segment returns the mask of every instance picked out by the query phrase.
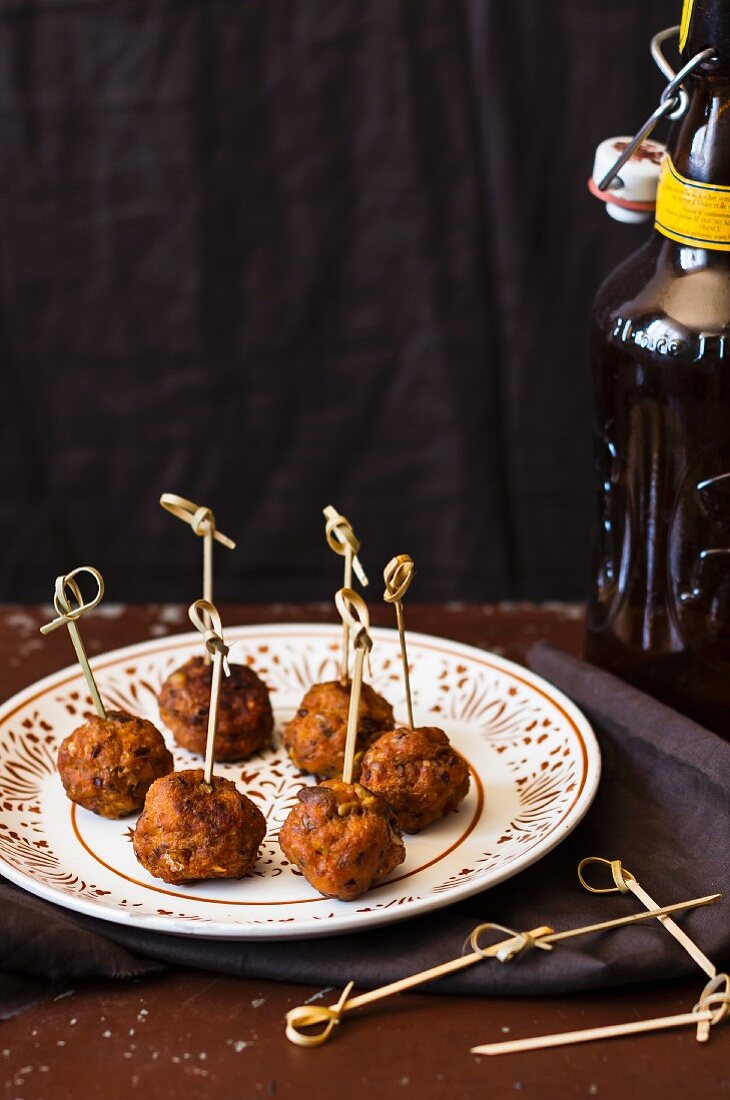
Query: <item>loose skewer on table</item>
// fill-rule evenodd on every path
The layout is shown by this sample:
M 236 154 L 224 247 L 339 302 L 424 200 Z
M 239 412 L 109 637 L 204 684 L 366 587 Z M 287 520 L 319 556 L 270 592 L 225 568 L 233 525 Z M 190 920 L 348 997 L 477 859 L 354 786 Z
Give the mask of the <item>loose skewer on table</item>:
M 623 893 L 631 892 L 650 912 L 655 912 L 660 908 L 657 904 L 639 884 L 635 876 L 623 866 L 621 860 L 607 860 L 596 856 L 583 859 L 578 867 L 578 877 L 581 884 L 589 893 L 602 894 L 618 892 Z M 716 967 L 682 929 L 667 915 L 658 918 L 663 926 L 684 949 L 711 980 L 717 973 Z M 595 887 L 587 882 L 583 872 L 589 865 L 604 865 L 610 868 L 614 883 L 613 887 Z
M 471 953 L 387 985 L 350 998 L 349 995 L 354 983 L 349 983 L 337 1003 L 331 1006 L 306 1005 L 290 1010 L 286 1017 L 286 1035 L 294 1044 L 305 1047 L 314 1047 L 324 1044 L 345 1013 L 469 967 L 487 959 L 495 958 L 502 962 L 510 961 L 526 949 L 535 948 L 550 952 L 553 944 L 589 933 L 609 930 L 644 921 L 654 917 L 711 904 L 722 895 L 715 894 L 672 904 L 652 913 L 642 913 L 557 932 L 548 926 L 540 926 L 528 932 L 518 933 L 496 923 L 484 923 L 474 929 L 468 941 L 474 949 Z M 482 935 L 489 930 L 507 933 L 508 938 L 483 948 L 479 942 Z M 320 1031 L 312 1033 L 309 1029 L 324 1024 Z
M 634 875 L 623 866 L 621 861 L 592 856 L 582 860 L 578 867 L 578 878 L 584 889 L 593 894 L 632 893 L 647 909 L 646 918 L 655 917 L 689 954 L 710 979 L 691 1012 L 646 1020 L 488 1044 L 473 1048 L 471 1053 L 493 1055 L 514 1053 L 591 1041 L 696 1024 L 698 1042 L 707 1041 L 712 1026 L 720 1022 L 730 1010 L 730 978 L 725 974 L 718 974 L 715 965 L 669 915 L 670 910 L 661 908 L 639 884 Z M 588 883 L 584 873 L 586 868 L 593 865 L 607 866 L 610 870 L 614 885 L 601 887 Z M 714 895 L 710 900 L 716 900 L 721 895 Z
M 660 1030 L 692 1025 L 697 1027 L 696 1038 L 698 1042 L 705 1042 L 709 1037 L 711 1027 L 722 1021 L 730 1010 L 730 976 L 719 973 L 707 983 L 699 999 L 690 1012 L 663 1017 L 545 1035 L 481 1045 L 470 1049 L 472 1054 L 498 1055 L 523 1052 Z

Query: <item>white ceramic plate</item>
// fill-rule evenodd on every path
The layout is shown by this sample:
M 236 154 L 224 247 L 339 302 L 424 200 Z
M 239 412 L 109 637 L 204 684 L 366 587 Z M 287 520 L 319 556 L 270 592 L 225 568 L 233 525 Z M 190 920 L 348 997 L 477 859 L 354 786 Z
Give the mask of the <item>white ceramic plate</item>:
M 268 830 L 255 871 L 243 880 L 170 886 L 150 876 L 136 861 L 130 840 L 134 817 L 111 822 L 68 802 L 55 766 L 58 745 L 92 708 L 79 667 L 66 669 L 27 688 L 0 707 L 0 869 L 7 878 L 39 896 L 90 916 L 170 933 L 232 939 L 305 937 L 362 930 L 445 906 L 515 875 L 554 848 L 580 821 L 594 797 L 600 774 L 599 748 L 587 720 L 559 691 L 522 667 L 480 650 L 429 635 L 408 634 L 416 723 L 442 726 L 471 766 L 472 790 L 458 811 L 418 835 L 406 837 L 407 860 L 390 878 L 352 903 L 322 899 L 282 856 L 275 837 L 304 780 L 282 750 L 280 731 L 311 684 L 336 678 L 341 629 L 334 626 L 301 624 L 242 627 L 225 630 L 233 661 L 252 663 L 271 689 L 276 718 L 275 747 L 243 763 L 219 766 L 220 773 L 237 782 L 266 815 Z M 101 692 L 110 705 L 142 715 L 161 727 L 155 695 L 167 674 L 200 649 L 199 633 L 146 642 L 105 654 L 92 662 Z M 375 628 L 371 684 L 393 703 L 397 718 L 405 714 L 397 633 Z M 172 745 L 177 769 L 200 765 L 200 759 Z

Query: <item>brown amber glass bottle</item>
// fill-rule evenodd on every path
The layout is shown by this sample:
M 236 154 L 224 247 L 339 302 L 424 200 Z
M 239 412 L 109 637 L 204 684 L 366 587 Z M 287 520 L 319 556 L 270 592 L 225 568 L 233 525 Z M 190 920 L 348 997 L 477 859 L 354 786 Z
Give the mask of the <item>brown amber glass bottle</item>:
M 683 59 L 711 46 L 716 56 L 687 79 L 688 109 L 671 131 L 657 195 L 656 224 L 650 240 L 604 281 L 592 310 L 592 366 L 596 400 L 597 518 L 587 622 L 586 656 L 723 734 L 730 737 L 730 0 L 685 0 Z

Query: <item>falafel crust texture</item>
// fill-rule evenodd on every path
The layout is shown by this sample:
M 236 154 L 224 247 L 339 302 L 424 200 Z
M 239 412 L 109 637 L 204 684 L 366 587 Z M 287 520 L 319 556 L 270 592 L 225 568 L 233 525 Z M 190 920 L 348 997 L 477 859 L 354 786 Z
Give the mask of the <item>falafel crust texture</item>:
M 173 759 L 159 730 L 149 721 L 120 711 L 108 711 L 106 719 L 94 714 L 62 741 L 59 748 L 57 765 L 64 788 L 69 799 L 88 810 L 104 817 L 115 819 L 139 810 L 152 783 L 173 770 Z
M 246 759 L 265 746 L 271 737 L 274 721 L 268 688 L 249 665 L 230 664 L 230 675 L 222 678 L 215 748 L 215 759 L 228 762 Z M 205 753 L 213 667 L 198 656 L 190 659 L 166 679 L 157 697 L 162 721 L 173 733 L 176 743 L 189 751 L 201 755 Z
M 405 858 L 405 848 L 391 808 L 380 798 L 357 783 L 348 784 L 340 780 L 328 780 L 315 787 L 304 787 L 298 793 L 298 802 L 290 812 L 280 831 L 279 842 L 284 855 L 299 868 L 309 883 L 324 896 L 347 901 L 356 899 L 375 883 L 387 877 Z
M 266 831 L 266 820 L 258 807 L 229 780 L 214 774 L 212 785 L 205 784 L 203 769 L 191 769 L 172 773 L 153 784 L 149 791 L 133 837 L 133 848 L 138 861 L 154 876 L 172 884 L 199 880 L 241 878 L 253 869 Z

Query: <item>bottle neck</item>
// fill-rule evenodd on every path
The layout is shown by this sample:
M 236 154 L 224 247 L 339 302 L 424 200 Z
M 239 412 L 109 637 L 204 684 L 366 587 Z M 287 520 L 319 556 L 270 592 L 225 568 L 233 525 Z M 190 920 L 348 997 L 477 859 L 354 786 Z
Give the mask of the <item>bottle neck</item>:
M 689 98 L 688 108 L 684 116 L 674 124 L 667 141 L 667 150 L 677 171 L 688 180 L 722 186 L 730 186 L 730 78 L 718 75 L 706 76 L 690 76 L 686 85 Z
M 692 75 L 686 83 L 689 100 L 685 115 L 674 124 L 667 143 L 667 154 L 663 161 L 657 190 L 655 228 L 666 238 L 690 250 L 684 259 L 693 266 L 718 262 L 725 268 L 730 260 L 730 79 L 722 75 Z
M 713 73 L 730 77 L 730 0 L 684 0 L 680 28 L 680 48 L 684 62 L 688 61 L 698 53 L 710 47 L 715 51 L 715 59 L 703 65 L 699 72 L 704 73 Z

